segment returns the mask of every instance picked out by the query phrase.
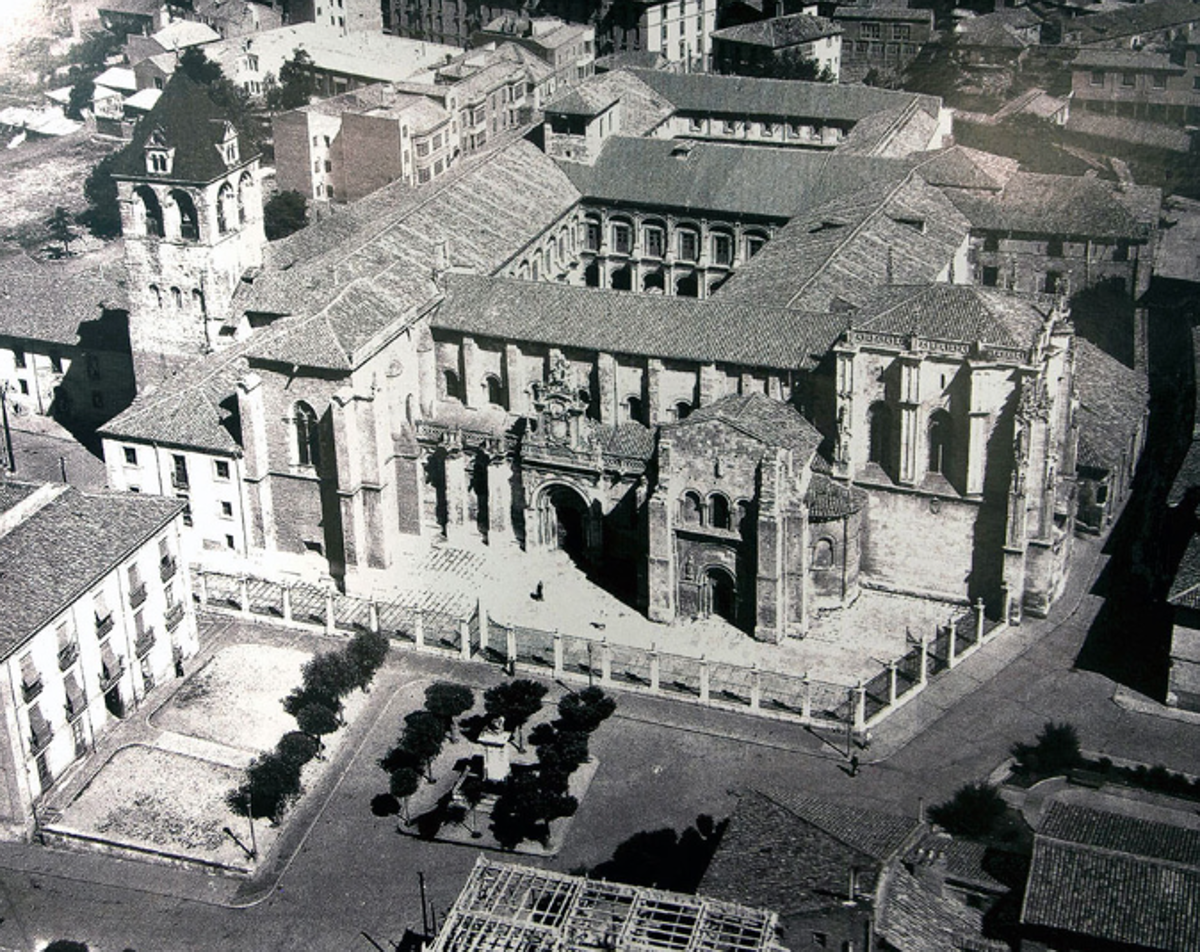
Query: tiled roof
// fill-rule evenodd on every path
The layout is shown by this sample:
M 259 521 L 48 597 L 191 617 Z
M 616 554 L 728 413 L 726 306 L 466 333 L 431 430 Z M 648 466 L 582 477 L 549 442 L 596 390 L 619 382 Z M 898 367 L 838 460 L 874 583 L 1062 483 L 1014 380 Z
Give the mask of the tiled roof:
M 1190 446 L 1183 462 L 1173 481 L 1167 500 L 1168 505 L 1174 507 L 1181 503 L 1190 490 L 1200 487 L 1200 387 L 1195 394 L 1196 402 L 1193 415 L 1193 428 Z M 1200 327 L 1194 327 L 1191 332 L 1192 338 L 1192 358 L 1200 377 Z
M 927 184 L 904 163 L 869 164 L 856 159 L 856 166 L 840 167 L 841 195 L 802 211 L 780 230 L 758 255 L 737 271 L 716 294 L 720 299 L 764 306 L 792 307 L 812 311 L 861 306 L 878 287 L 891 283 L 918 284 L 933 282 L 942 276 L 969 232 L 969 223 L 940 190 Z
M 892 865 L 885 874 L 876 912 L 876 931 L 888 942 L 888 947 L 904 952 L 950 952 L 954 950 L 970 950 L 974 952 L 1006 952 L 1011 948 L 1007 943 L 984 937 L 984 912 L 971 907 L 951 895 L 940 895 L 922 882 L 898 862 Z
M 866 7 L 856 7 L 838 6 L 834 11 L 834 20 L 852 19 L 859 20 L 916 21 L 924 22 L 932 26 L 934 18 L 932 10 L 911 8 L 907 6 L 889 4 Z
M 920 175 L 929 184 L 942 187 L 999 191 L 1010 176 L 1017 171 L 1018 164 L 1015 160 L 995 156 L 957 145 L 944 151 L 934 158 L 922 164 Z
M 1076 337 L 1076 385 L 1079 395 L 1081 415 L 1081 457 L 1085 443 L 1091 458 L 1090 463 L 1115 472 L 1121 464 L 1122 456 L 1128 454 L 1132 437 L 1143 421 L 1149 400 L 1149 388 L 1146 374 L 1124 365 L 1087 339 Z M 1133 460 L 1126 460 L 1126 465 L 1132 464 Z
M 38 484 L 22 482 L 5 479 L 0 479 L 0 514 L 6 512 L 35 493 L 39 488 Z
M 85 494 L 69 487 L 0 538 L 0 603 L 6 607 L 0 614 L 0 657 L 7 657 L 25 640 L 46 624 L 183 510 L 182 501 L 146 494 Z
M 446 241 L 451 264 L 488 275 L 504 265 L 513 252 L 541 233 L 578 199 L 578 193 L 553 162 L 528 142 L 518 141 L 461 166 L 459 171 L 414 192 L 397 182 L 347 210 L 271 246 L 269 263 L 239 304 L 247 312 L 306 315 L 310 324 L 290 324 L 268 335 L 254 335 L 250 352 L 257 356 L 311 366 L 346 368 L 357 360 L 363 347 L 395 322 L 409 320 L 439 294 L 433 278 L 436 243 Z
M 218 146 L 223 140 L 228 117 L 210 98 L 202 87 L 196 85 L 180 72 L 175 72 L 169 80 L 158 102 L 137 126 L 132 141 L 119 154 L 114 165 L 114 174 L 138 178 L 160 178 L 164 181 L 206 183 L 225 175 L 233 168 L 246 163 L 254 157 L 243 153 L 233 167 L 226 164 Z M 153 133 L 161 133 L 164 142 L 175 149 L 172 173 L 151 174 L 147 170 L 144 150 L 147 141 Z
M 930 861 L 944 862 L 944 873 L 948 880 L 993 893 L 1007 892 L 1008 886 L 988 871 L 988 858 L 993 852 L 992 848 L 984 844 L 970 840 L 955 838 L 943 832 L 930 832 L 917 843 L 904 859 L 911 867 Z
M 175 20 L 151 36 L 166 50 L 180 49 L 212 42 L 221 39 L 220 34 L 204 23 L 187 20 Z
M 1021 920 L 1024 924 L 1063 931 L 1111 943 L 1170 952 L 1199 952 L 1200 940 L 1200 869 L 1192 866 L 1036 836 Z
M 665 431 L 683 431 L 714 421 L 718 421 L 741 431 L 769 446 L 789 449 L 799 456 L 798 462 L 806 465 L 821 442 L 820 432 L 791 405 L 758 393 L 728 395 L 696 409 L 682 421 L 664 426 Z
M 1166 601 L 1173 606 L 1188 608 L 1200 608 L 1200 534 L 1193 534 L 1184 555 L 1179 564 Z
M 1126 116 L 1106 115 L 1076 109 L 1069 115 L 1065 127 L 1069 132 L 1122 142 L 1126 142 L 1185 154 L 1192 149 L 1193 134 L 1185 129 L 1160 123 L 1134 119 Z
M 974 286 L 943 284 L 914 286 L 885 286 L 875 291 L 852 317 L 851 324 L 854 329 L 891 334 L 916 334 L 921 337 L 938 340 L 972 342 L 1027 349 L 1034 345 L 1048 315 L 1054 310 L 1054 299 L 1049 296 L 1019 294 Z
M 972 30 L 959 34 L 956 41 L 958 46 L 963 47 L 1021 50 L 1031 45 L 1032 41 L 1021 36 L 1015 28 L 1001 22 L 990 21 Z
M 1200 7 L 1190 0 L 1151 0 L 1140 4 L 1122 5 L 1117 9 L 1078 18 L 1063 26 L 1064 44 L 1076 43 L 1080 45 L 1104 42 L 1115 38 L 1151 32 L 1169 27 L 1200 20 Z
M 244 354 L 248 341 L 204 357 L 196 359 L 170 378 L 139 393 L 131 405 L 103 426 L 99 431 L 101 436 L 177 446 L 226 455 L 240 455 L 241 449 L 225 425 L 232 411 L 221 407 L 235 394 L 236 383 L 248 370 Z
M 674 107 L 663 94 L 645 83 L 632 71 L 622 69 L 596 75 L 584 83 L 568 91 L 545 106 L 545 112 L 562 111 L 571 114 L 594 115 L 616 100 L 621 100 L 621 135 L 633 137 L 645 135 L 658 126 L 673 113 Z
M 554 283 L 450 274 L 446 280 L 446 296 L 430 322 L 437 329 L 511 340 L 548 343 L 604 352 L 673 358 L 707 363 L 716 362 L 745 366 L 808 369 L 823 355 L 846 325 L 844 316 L 748 307 L 735 303 L 574 287 Z
M 822 520 L 839 519 L 862 509 L 866 502 L 867 497 L 865 492 L 855 487 L 845 485 L 820 472 L 813 473 L 805 500 L 810 520 Z
M 1169 71 L 1181 73 L 1187 72 L 1183 65 L 1173 64 L 1169 54 L 1147 50 L 1137 50 L 1093 49 L 1082 49 L 1070 65 L 1082 68 L 1110 68 L 1117 69 Z
M 941 100 L 931 96 L 859 86 L 696 73 L 684 74 L 659 71 L 633 70 L 633 74 L 655 90 L 683 114 L 789 117 L 797 121 L 807 118 L 819 118 L 829 121 L 856 122 L 874 113 L 892 110 L 916 100 L 928 113 L 937 114 Z
M 34 271 L 0 269 L 0 334 L 17 338 L 67 344 L 80 343 L 80 326 L 100 320 L 105 310 L 123 310 L 127 307 L 123 288 L 93 271 L 64 275 L 51 268 Z M 118 342 L 109 342 L 110 349 L 121 349 Z M 128 350 L 127 339 L 123 349 Z
M 851 866 L 859 872 L 860 888 L 870 891 L 875 873 L 921 828 L 918 820 L 807 797 L 748 791 L 741 796 L 715 854 L 697 890 L 700 894 L 772 909 L 785 916 L 806 910 L 836 905 L 844 898 Z
M 1007 231 L 1039 234 L 1080 235 L 1101 238 L 1145 238 L 1154 222 L 1146 220 L 1145 202 L 1153 203 L 1151 192 L 1162 198 L 1158 189 L 1137 189 L 1127 194 L 1121 192 L 1116 184 L 1092 177 L 1040 174 L 1020 172 L 1013 175 L 999 194 L 984 196 L 953 191 L 947 194 L 974 227 L 992 231 Z
M 1098 848 L 1200 867 L 1200 829 L 1185 828 L 1165 822 L 1105 811 L 1063 802 L 1053 802 L 1039 825 L 1037 832 L 1039 836 Z
M 615 137 L 608 140 L 592 166 L 563 162 L 562 169 L 585 198 L 611 203 L 653 206 L 697 212 L 712 211 L 784 221 L 795 208 L 806 200 L 811 189 L 823 179 L 827 155 L 800 150 L 770 149 L 747 149 L 738 145 L 668 139 Z
M 841 27 L 827 18 L 800 13 L 734 26 L 714 31 L 711 38 L 731 42 L 761 46 L 772 49 L 781 49 L 828 36 L 838 35 L 842 32 Z

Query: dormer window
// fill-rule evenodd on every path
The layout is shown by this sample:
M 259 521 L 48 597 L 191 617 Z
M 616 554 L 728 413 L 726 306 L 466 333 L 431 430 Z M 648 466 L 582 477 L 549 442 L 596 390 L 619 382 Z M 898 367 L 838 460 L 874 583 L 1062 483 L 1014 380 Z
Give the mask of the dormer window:
M 238 136 L 236 130 L 231 123 L 226 122 L 221 140 L 217 146 L 223 160 L 227 166 L 236 164 L 239 160 Z
M 152 174 L 171 174 L 173 167 L 174 148 L 168 145 L 161 129 L 156 128 L 151 133 L 146 142 L 145 150 L 147 171 Z

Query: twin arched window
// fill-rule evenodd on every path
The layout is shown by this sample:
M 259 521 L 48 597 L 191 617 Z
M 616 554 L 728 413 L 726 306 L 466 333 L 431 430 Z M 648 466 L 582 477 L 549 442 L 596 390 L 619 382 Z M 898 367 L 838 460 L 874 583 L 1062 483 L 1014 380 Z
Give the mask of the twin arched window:
M 294 418 L 297 462 L 301 465 L 316 467 L 320 465 L 320 446 L 318 417 L 312 407 L 303 402 L 298 402 L 294 409 Z

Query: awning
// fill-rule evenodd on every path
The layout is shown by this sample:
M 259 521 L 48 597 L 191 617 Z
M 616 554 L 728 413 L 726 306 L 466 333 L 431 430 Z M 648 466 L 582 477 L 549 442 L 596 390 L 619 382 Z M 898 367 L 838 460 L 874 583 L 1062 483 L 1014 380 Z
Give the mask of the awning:
M 42 713 L 39 705 L 35 703 L 29 707 L 29 715 L 32 738 L 35 748 L 40 749 L 50 742 L 52 732 L 49 724 Z
M 101 645 L 101 656 L 103 671 L 103 679 L 107 681 L 118 677 L 121 671 L 121 665 L 112 647 L 111 642 L 106 642 Z
M 22 673 L 22 680 L 24 688 L 30 688 L 39 683 L 40 677 L 31 655 L 27 654 L 21 658 L 20 662 Z
M 86 707 L 86 696 L 73 671 L 66 676 L 64 683 L 67 699 L 67 711 L 69 717 L 75 717 L 84 711 Z

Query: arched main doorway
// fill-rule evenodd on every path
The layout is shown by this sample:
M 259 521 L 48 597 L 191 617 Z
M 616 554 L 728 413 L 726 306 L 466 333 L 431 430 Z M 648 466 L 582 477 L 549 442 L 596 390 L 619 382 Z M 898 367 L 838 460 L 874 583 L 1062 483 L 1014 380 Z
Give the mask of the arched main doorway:
M 717 566 L 713 566 L 706 570 L 704 582 L 704 614 L 711 616 L 718 616 L 733 624 L 737 624 L 737 598 L 736 583 L 732 575 L 727 569 Z
M 542 494 L 538 505 L 542 545 L 564 551 L 576 564 L 585 565 L 590 561 L 591 542 L 589 528 L 589 514 L 587 502 L 580 493 L 566 485 L 559 484 L 547 488 Z

